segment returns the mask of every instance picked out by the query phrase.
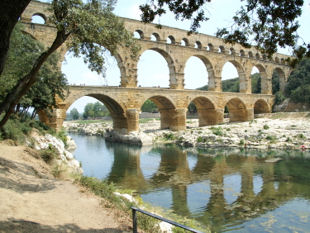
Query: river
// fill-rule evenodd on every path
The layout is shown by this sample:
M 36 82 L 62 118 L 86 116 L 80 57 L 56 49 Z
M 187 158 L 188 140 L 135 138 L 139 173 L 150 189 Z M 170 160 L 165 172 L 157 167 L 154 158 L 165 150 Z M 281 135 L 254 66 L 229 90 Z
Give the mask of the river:
M 82 163 L 84 175 L 97 177 L 114 183 L 122 188 L 135 189 L 145 202 L 170 210 L 180 215 L 195 219 L 201 223 L 209 226 L 213 232 L 310 232 L 310 153 L 298 151 L 267 151 L 228 149 L 201 150 L 194 152 L 180 148 L 174 145 L 146 147 L 137 147 L 107 142 L 101 137 L 70 134 L 78 146 L 73 155 Z M 281 160 L 275 161 L 278 156 Z

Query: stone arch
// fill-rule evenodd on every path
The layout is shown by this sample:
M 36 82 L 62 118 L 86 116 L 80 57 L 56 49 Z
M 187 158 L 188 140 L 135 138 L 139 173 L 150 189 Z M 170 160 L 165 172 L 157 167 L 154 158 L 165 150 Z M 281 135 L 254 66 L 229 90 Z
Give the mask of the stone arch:
M 251 51 L 250 50 L 248 54 L 249 58 L 253 58 L 253 52 Z
M 202 45 L 200 41 L 196 41 L 195 44 L 195 48 L 197 49 L 201 49 L 202 47 Z
M 108 109 L 113 120 L 113 129 L 116 130 L 128 130 L 128 127 L 126 114 L 125 107 L 124 107 L 113 98 L 107 95 L 94 93 L 84 93 L 84 95 L 82 94 L 70 96 L 68 98 L 66 101 L 65 110 L 66 110 L 78 99 L 84 96 L 87 96 L 92 97 L 103 103 L 107 108 Z
M 255 57 L 258 61 L 261 57 L 259 53 L 256 53 L 255 56 Z
M 259 64 L 256 64 L 251 68 L 256 67 L 258 69 L 261 79 L 261 93 L 266 93 L 264 92 L 268 90 L 268 88 L 270 80 L 268 80 L 266 69 L 263 65 Z
M 170 34 L 167 38 L 167 44 L 176 44 L 176 42 L 175 38 L 171 35 Z
M 254 114 L 269 113 L 271 112 L 271 109 L 269 105 L 265 100 L 261 99 L 257 100 L 254 104 L 253 108 L 254 110 Z
M 185 47 L 189 46 L 189 40 L 187 38 L 183 38 L 180 43 L 182 47 L 183 46 L 187 46 Z
M 41 24 L 47 24 L 47 18 L 45 14 L 41 13 L 34 13 L 31 18 L 31 22 L 34 23 L 36 22 L 33 22 L 34 18 L 35 17 L 39 17 L 45 21 L 42 23 L 38 23 Z
M 202 55 L 196 55 L 198 54 L 194 55 L 188 58 L 185 63 L 186 64 L 188 60 L 192 57 L 196 57 L 200 59 L 203 63 L 204 64 L 208 74 L 208 85 L 210 88 L 210 84 L 214 83 L 215 81 L 215 76 L 213 66 L 210 60 L 206 57 Z M 184 71 L 186 66 L 185 64 Z
M 144 32 L 142 30 L 138 29 L 136 31 L 135 29 L 134 35 L 137 35 L 139 37 L 136 39 L 144 39 Z
M 230 56 L 231 55 L 235 55 L 235 49 L 231 47 L 229 51 Z
M 214 51 L 214 47 L 213 44 L 209 43 L 208 44 L 206 49 L 208 49 L 206 50 L 211 52 Z
M 223 68 L 226 63 L 229 62 L 236 68 L 238 74 L 239 80 L 239 92 L 245 93 L 247 92 L 248 84 L 248 78 L 246 76 L 244 69 L 240 63 L 238 61 L 234 60 L 227 60 L 227 62 L 223 64 L 222 70 L 223 72 Z
M 196 97 L 191 101 L 196 107 L 198 115 L 199 123 L 199 127 L 205 126 L 208 125 L 213 125 L 218 123 L 221 122 L 222 118 L 221 120 L 220 117 L 213 102 L 208 98 L 204 97 Z
M 219 45 L 218 52 L 219 53 L 223 53 L 224 55 L 225 51 L 225 47 L 221 45 L 220 47 Z
M 176 72 L 174 63 L 173 59 L 168 52 L 164 51 L 163 49 L 154 47 L 149 47 L 151 48 L 146 48 L 145 50 L 141 50 L 140 57 L 145 52 L 149 50 L 157 52 L 164 58 L 167 63 L 169 71 L 169 87 L 171 88 L 177 84 Z
M 249 120 L 248 113 L 246 106 L 242 100 L 241 100 L 237 97 L 231 99 L 224 105 L 227 107 L 229 114 L 230 122 L 246 121 Z
M 158 33 L 152 33 L 151 37 L 149 38 L 153 41 L 159 42 L 161 38 L 160 37 Z
M 274 60 L 276 63 L 279 63 L 279 58 L 277 57 L 275 57 Z
M 143 103 L 147 100 L 151 100 L 157 107 L 159 112 L 160 112 L 161 129 L 168 129 L 175 130 L 175 128 L 174 127 L 176 122 L 174 122 L 174 120 L 176 113 L 176 109 L 175 105 L 172 100 L 168 97 L 160 95 L 155 95 L 157 96 L 152 96 L 148 98 L 143 101 L 140 108 L 141 108 Z
M 240 55 L 241 57 L 245 57 L 245 53 L 244 50 L 240 50 Z
M 278 76 L 279 80 L 279 89 L 282 93 L 284 91 L 286 82 L 286 79 L 284 71 L 281 68 L 277 67 L 273 70 L 273 76 L 274 78 L 274 73 L 276 72 Z

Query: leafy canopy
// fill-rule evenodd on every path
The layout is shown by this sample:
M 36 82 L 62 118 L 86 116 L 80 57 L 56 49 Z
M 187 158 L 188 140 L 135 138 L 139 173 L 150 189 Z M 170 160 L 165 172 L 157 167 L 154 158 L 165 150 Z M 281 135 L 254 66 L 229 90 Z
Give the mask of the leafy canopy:
M 310 44 L 297 45 L 298 36 L 297 31 L 299 27 L 298 18 L 302 12 L 303 0 L 240 0 L 244 3 L 241 8 L 233 18 L 234 24 L 229 28 L 225 28 L 219 29 L 216 35 L 222 38 L 227 42 L 234 43 L 240 43 L 245 47 L 249 47 L 253 44 L 263 52 L 270 56 L 277 51 L 278 46 L 281 47 L 289 46 L 295 49 L 295 54 L 299 59 L 304 56 L 310 56 Z M 212 0 L 183 1 L 185 0 L 151 0 L 147 3 L 140 6 L 142 13 L 142 21 L 147 22 L 152 22 L 157 15 L 160 16 L 166 13 L 168 9 L 175 14 L 176 19 L 193 19 L 190 31 L 195 32 L 202 22 L 210 19 L 206 16 L 207 8 L 206 4 Z
M 22 25 L 17 24 L 13 31 L 11 38 L 11 46 L 8 52 L 8 57 L 4 67 L 4 71 L 0 79 L 0 101 L 3 101 L 8 92 L 12 89 L 21 78 L 30 71 L 34 64 L 36 57 L 41 54 L 44 50 L 43 46 L 29 35 L 22 32 Z M 15 110 L 21 112 L 32 107 L 35 113 L 43 109 L 56 106 L 55 96 L 64 97 L 67 89 L 67 81 L 64 75 L 59 70 L 57 66 L 58 60 L 57 54 L 52 54 L 41 68 L 39 72 L 37 81 L 21 99 L 17 108 Z

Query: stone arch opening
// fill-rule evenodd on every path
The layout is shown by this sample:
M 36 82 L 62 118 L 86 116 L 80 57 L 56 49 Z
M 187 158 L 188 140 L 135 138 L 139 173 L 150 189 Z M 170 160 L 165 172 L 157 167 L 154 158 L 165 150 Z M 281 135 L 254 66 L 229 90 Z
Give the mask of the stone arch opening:
M 110 97 L 106 95 L 102 94 L 91 93 L 83 96 L 73 96 L 68 98 L 67 103 L 65 106 L 65 110 L 71 109 L 75 106 L 81 105 L 81 102 L 84 102 L 85 107 L 86 105 L 85 101 L 89 101 L 89 103 L 94 103 L 98 101 L 104 105 L 108 111 L 111 118 L 113 122 L 113 129 L 119 131 L 126 131 L 126 133 L 128 129 L 128 125 L 127 118 L 125 112 L 123 108 L 117 101 Z
M 241 88 L 245 85 L 244 83 L 246 79 L 245 76 L 243 69 L 239 63 L 233 60 L 230 60 L 226 62 L 222 68 L 222 74 L 221 72 L 222 80 L 222 91 L 225 92 L 240 92 Z
M 170 99 L 164 96 L 162 96 L 156 95 L 158 96 L 153 96 L 149 98 L 145 101 L 141 107 L 141 111 L 146 102 L 149 106 L 150 104 L 153 112 L 154 109 L 153 113 L 159 113 L 159 116 L 157 115 L 160 119 L 160 128 L 163 129 L 169 129 L 174 130 L 174 126 L 175 122 L 174 121 L 174 117 L 176 113 L 175 108 L 176 110 L 175 106 Z M 156 114 L 155 115 L 156 118 Z
M 245 57 L 245 53 L 244 50 L 240 50 L 240 55 L 241 57 Z
M 229 53 L 231 55 L 235 55 L 235 49 L 234 48 L 230 48 Z
M 249 51 L 248 56 L 249 58 L 253 58 L 254 56 L 253 57 L 253 52 L 251 51 Z
M 252 88 L 251 92 L 254 93 L 261 93 L 261 75 L 259 69 L 255 66 L 253 66 L 251 73 L 251 90 Z
M 240 122 L 249 120 L 246 107 L 244 103 L 238 98 L 232 98 L 226 103 L 225 107 L 228 111 L 228 115 L 230 123 L 231 122 Z
M 281 68 L 277 67 L 273 70 L 272 79 L 272 94 L 274 94 L 278 92 L 279 91 L 283 92 L 285 88 L 286 80 L 284 71 Z
M 261 57 L 259 53 L 256 53 L 255 57 L 258 61 Z
M 252 71 L 253 73 L 253 70 L 257 72 L 255 73 L 259 73 L 260 79 L 260 92 L 257 93 L 265 93 L 269 90 L 268 86 L 269 88 L 269 82 L 268 80 L 266 71 L 264 66 L 260 64 L 257 64 L 253 66 Z M 258 86 L 257 89 L 259 90 Z
M 144 34 L 142 30 L 136 30 L 134 33 L 134 38 L 139 39 L 144 39 Z
M 151 41 L 159 42 L 160 41 L 160 37 L 158 33 L 152 33 L 152 34 L 150 38 Z
M 271 112 L 270 108 L 268 104 L 265 100 L 261 99 L 260 99 L 256 101 L 253 108 L 254 108 L 254 114 L 258 114 L 267 113 Z
M 213 125 L 218 123 L 219 121 L 220 120 L 216 110 L 215 111 L 215 106 L 210 99 L 209 99 L 205 97 L 196 97 L 196 98 L 192 100 L 189 106 L 194 105 L 195 107 L 194 112 L 192 113 L 196 113 L 198 115 L 199 127 L 205 126 L 208 125 Z M 188 112 L 190 112 L 190 107 L 189 110 Z M 192 114 L 191 114 L 191 115 L 195 116 Z
M 275 57 L 274 60 L 276 63 L 279 63 L 279 58 L 277 57 Z
M 221 45 L 220 47 L 219 45 L 218 52 L 219 53 L 223 53 L 224 55 L 225 51 L 225 47 Z
M 200 41 L 196 41 L 194 47 L 197 49 L 201 49 L 202 47 L 202 45 Z
M 170 36 L 167 37 L 166 43 L 169 44 L 176 44 L 175 38 L 174 37 L 170 35 Z
M 47 18 L 44 14 L 40 13 L 37 13 L 33 14 L 31 19 L 31 23 L 42 24 L 46 24 L 47 20 Z
M 209 43 L 206 48 L 206 50 L 212 52 L 214 50 L 214 46 L 210 43 Z
M 180 43 L 181 46 L 189 46 L 189 42 L 187 38 L 183 38 Z
M 172 59 L 168 53 L 158 48 L 150 48 L 142 53 L 139 59 L 137 67 L 138 69 L 137 73 L 138 75 L 138 86 L 149 87 L 171 87 L 176 83 L 176 79 L 174 63 Z
M 121 77 L 126 77 L 125 72 L 125 68 L 122 60 L 119 54 L 112 55 L 107 49 L 103 55 L 105 62 L 105 68 L 103 74 L 99 74 L 91 70 L 85 62 L 83 55 L 79 57 L 75 57 L 72 52 L 68 52 L 64 55 L 64 59 L 62 62 L 61 70 L 66 76 L 68 80 L 69 85 L 92 86 L 117 86 L 121 85 Z
M 214 78 L 213 68 L 211 62 L 205 57 L 199 55 L 195 55 L 190 57 L 185 64 L 184 75 L 184 80 L 185 88 L 188 89 L 196 89 L 198 88 L 202 90 L 208 90 L 208 83 L 210 82 L 210 78 Z

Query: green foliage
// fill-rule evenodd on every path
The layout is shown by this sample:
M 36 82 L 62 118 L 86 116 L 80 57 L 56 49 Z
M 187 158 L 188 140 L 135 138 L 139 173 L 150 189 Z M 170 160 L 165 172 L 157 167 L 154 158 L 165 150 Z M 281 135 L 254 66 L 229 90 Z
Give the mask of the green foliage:
M 275 104 L 280 104 L 286 99 L 283 93 L 279 91 L 275 93 Z
M 148 99 L 148 100 L 145 101 L 141 108 L 142 112 L 152 112 L 150 113 L 158 112 L 158 109 L 155 103 L 152 101 Z
M 70 114 L 70 118 L 73 120 L 78 120 L 79 118 L 79 113 L 77 109 L 76 108 L 72 108 L 74 109 L 71 109 Z
M 43 52 L 43 46 L 29 35 L 22 32 L 22 26 L 18 23 L 13 32 L 11 38 L 11 45 L 8 53 L 8 57 L 6 61 L 4 71 L 0 79 L 0 102 L 4 101 L 5 97 L 10 91 L 20 80 L 24 76 L 32 69 L 36 57 Z M 29 108 L 34 108 L 34 111 L 33 118 L 37 112 L 43 109 L 56 106 L 55 96 L 63 98 L 67 89 L 67 82 L 65 77 L 59 70 L 57 66 L 58 58 L 56 54 L 53 54 L 41 68 L 38 74 L 37 81 L 22 98 L 16 108 L 16 112 L 22 113 L 26 113 Z
M 242 138 L 239 142 L 239 145 L 242 146 L 245 144 L 244 138 L 243 140 Z
M 265 124 L 263 127 L 263 129 L 268 130 L 270 127 L 269 126 Z
M 50 163 L 50 162 L 58 157 L 59 157 L 59 153 L 57 149 L 51 144 L 50 145 L 49 143 L 48 148 L 40 150 L 40 156 L 46 163 Z
M 289 77 L 286 86 L 285 91 L 285 95 L 290 98 L 293 102 L 300 103 L 310 103 L 310 58 L 305 58 L 298 64 L 296 68 Z
M 172 133 L 164 133 L 163 136 L 164 140 L 175 140 L 176 138 L 174 134 Z
M 252 93 L 261 93 L 261 75 L 258 73 L 254 73 L 256 74 L 251 75 L 251 81 Z
M 68 146 L 67 143 L 67 132 L 63 129 L 61 129 L 58 133 L 57 131 L 56 137 L 63 141 L 63 142 L 66 148 Z
M 276 141 L 277 139 L 277 137 L 273 135 L 267 135 L 266 138 L 266 140 L 268 140 L 272 143 Z
M 95 118 L 99 118 L 110 115 L 108 110 L 104 105 L 97 101 L 98 102 L 92 103 L 88 103 L 84 108 L 83 119 Z
M 3 139 L 11 139 L 17 142 L 22 143 L 25 141 L 25 136 L 34 128 L 35 128 L 42 132 L 49 130 L 51 130 L 47 126 L 40 122 L 32 119 L 29 118 L 31 117 L 21 117 L 17 115 L 12 115 L 10 119 L 8 120 L 7 124 L 2 127 L 0 131 L 2 140 Z
M 210 129 L 214 135 L 220 136 L 224 136 L 224 133 L 222 128 L 220 127 L 211 127 Z
M 305 134 L 298 134 L 297 137 L 298 139 L 302 139 L 303 140 L 307 138 L 303 135 Z
M 197 109 L 194 103 L 192 101 L 188 106 L 188 112 L 191 113 L 197 113 Z

